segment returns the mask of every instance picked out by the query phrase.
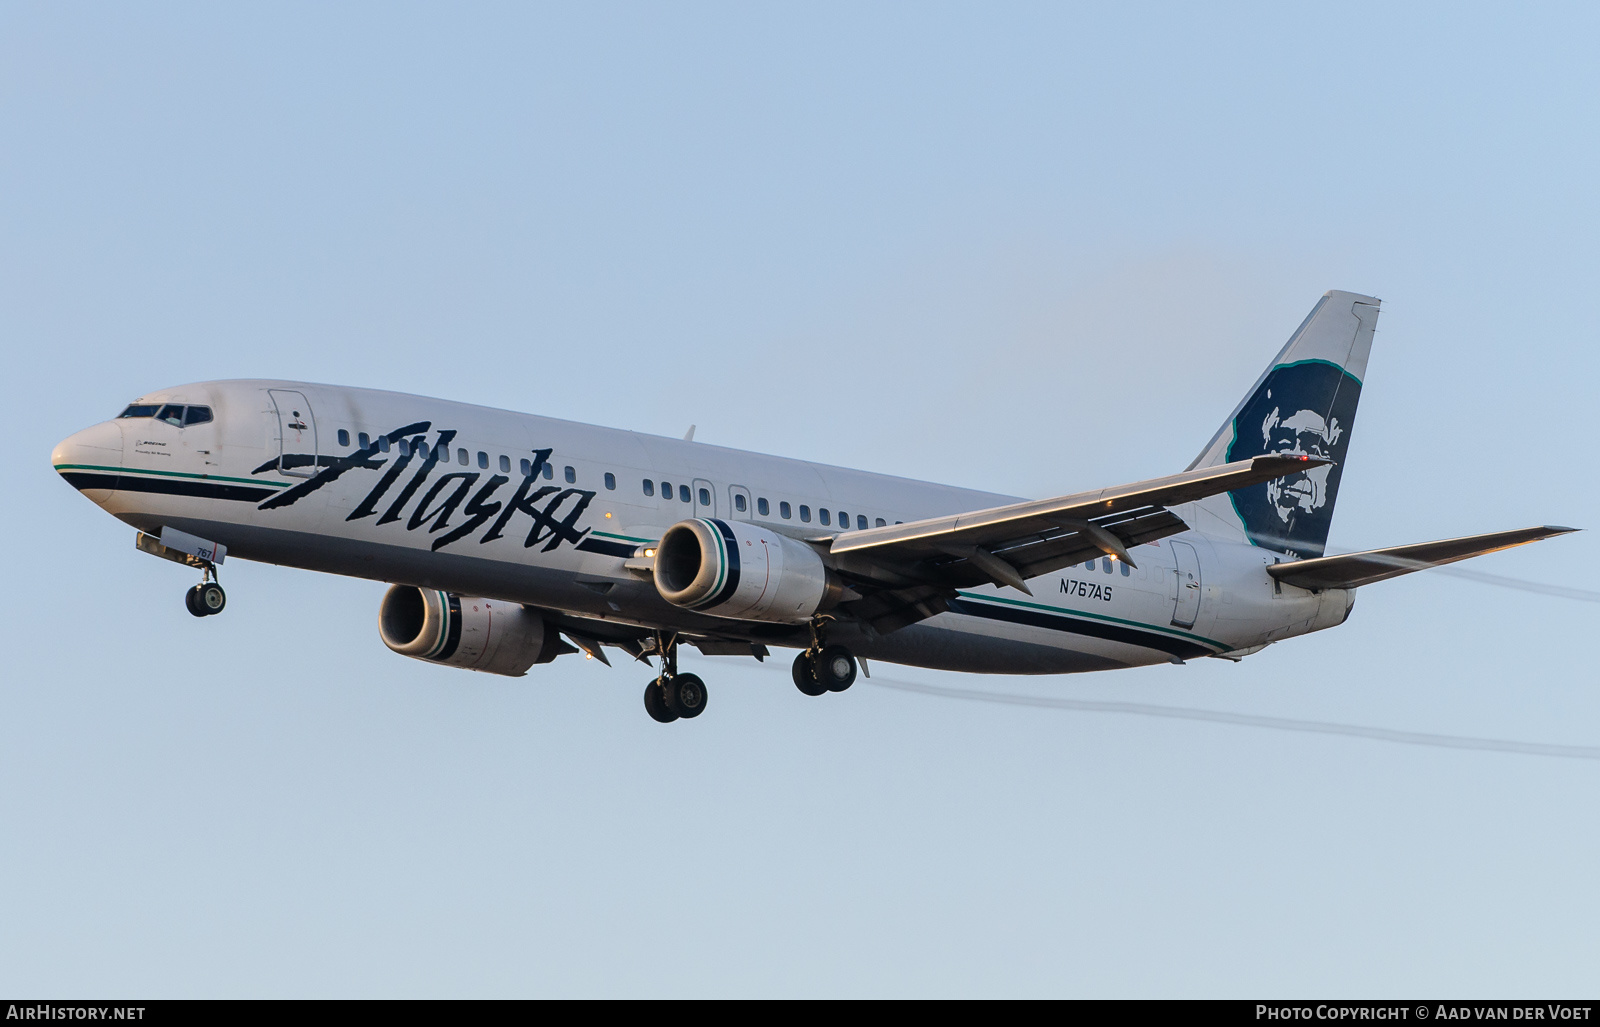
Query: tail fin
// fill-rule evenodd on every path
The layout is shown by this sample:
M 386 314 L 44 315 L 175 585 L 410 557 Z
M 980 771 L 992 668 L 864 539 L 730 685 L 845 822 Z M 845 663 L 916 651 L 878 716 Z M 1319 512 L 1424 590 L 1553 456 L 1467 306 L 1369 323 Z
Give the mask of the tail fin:
M 1311 454 L 1333 462 L 1298 474 L 1200 501 L 1197 505 L 1205 514 L 1203 531 L 1224 527 L 1259 546 L 1311 558 L 1324 552 L 1379 309 L 1379 299 L 1340 291 L 1325 294 L 1189 469 L 1204 468 L 1268 453 Z

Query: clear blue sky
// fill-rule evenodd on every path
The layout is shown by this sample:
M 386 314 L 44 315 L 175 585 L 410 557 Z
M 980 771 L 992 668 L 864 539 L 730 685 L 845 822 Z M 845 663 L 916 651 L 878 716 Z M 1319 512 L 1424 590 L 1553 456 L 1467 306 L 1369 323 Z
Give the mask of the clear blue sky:
M 871 687 L 810 701 L 777 663 L 695 658 L 713 693 L 704 719 L 663 729 L 643 715 L 644 670 L 563 660 L 512 682 L 402 660 L 377 640 L 378 584 L 230 562 L 228 614 L 196 622 L 180 603 L 191 575 L 134 551 L 131 532 L 73 493 L 48 467 L 52 443 L 149 389 L 198 379 L 268 376 L 385 387 L 678 436 L 693 421 L 700 440 L 1028 495 L 1057 494 L 1181 470 L 1324 289 L 1366 291 L 1386 301 L 1331 541 L 1351 549 L 1549 522 L 1596 526 L 1597 79 L 1593 7 L 1051 5 L 99 5 L 6 3 L 0 10 L 0 340 L 15 410 L 0 460 L 11 514 L 0 607 L 0 993 L 44 995 L 1574 995 L 1600 985 L 1600 764 L 1132 717 L 956 702 Z M 884 677 L 961 687 L 1178 705 L 1530 741 L 1600 745 L 1595 606 L 1427 574 L 1363 589 L 1348 625 L 1247 658 L 1074 678 L 987 679 L 878 667 Z M 1479 561 L 1484 572 L 1596 589 L 1600 535 L 1588 532 Z

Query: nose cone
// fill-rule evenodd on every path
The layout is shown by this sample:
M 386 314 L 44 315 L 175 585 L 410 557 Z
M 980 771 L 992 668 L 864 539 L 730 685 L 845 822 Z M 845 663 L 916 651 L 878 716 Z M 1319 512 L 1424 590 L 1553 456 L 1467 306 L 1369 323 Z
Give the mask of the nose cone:
M 116 479 L 123 462 L 123 437 L 121 425 L 111 420 L 76 433 L 58 443 L 52 453 L 52 464 L 65 480 L 97 503 L 104 502 L 116 487 Z

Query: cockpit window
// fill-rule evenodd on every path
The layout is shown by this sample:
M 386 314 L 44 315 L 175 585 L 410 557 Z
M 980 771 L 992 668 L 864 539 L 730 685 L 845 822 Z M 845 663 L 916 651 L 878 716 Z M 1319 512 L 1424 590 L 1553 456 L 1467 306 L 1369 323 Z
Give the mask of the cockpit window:
M 155 418 L 179 427 L 208 423 L 214 420 L 211 408 L 204 406 L 186 406 L 178 404 L 131 404 L 119 415 L 119 419 L 134 418 Z

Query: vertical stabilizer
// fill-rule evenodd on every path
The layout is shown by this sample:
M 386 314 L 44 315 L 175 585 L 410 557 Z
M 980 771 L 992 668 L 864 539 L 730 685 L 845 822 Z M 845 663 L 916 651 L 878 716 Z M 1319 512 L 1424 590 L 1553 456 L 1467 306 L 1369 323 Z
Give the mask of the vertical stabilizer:
M 1327 539 L 1379 309 L 1379 299 L 1347 292 L 1327 292 L 1189 468 L 1204 468 L 1268 453 L 1308 454 L 1333 461 L 1306 472 L 1214 497 L 1195 505 L 1203 515 L 1190 523 L 1210 533 L 1241 534 L 1255 545 L 1308 557 L 1322 556 Z

